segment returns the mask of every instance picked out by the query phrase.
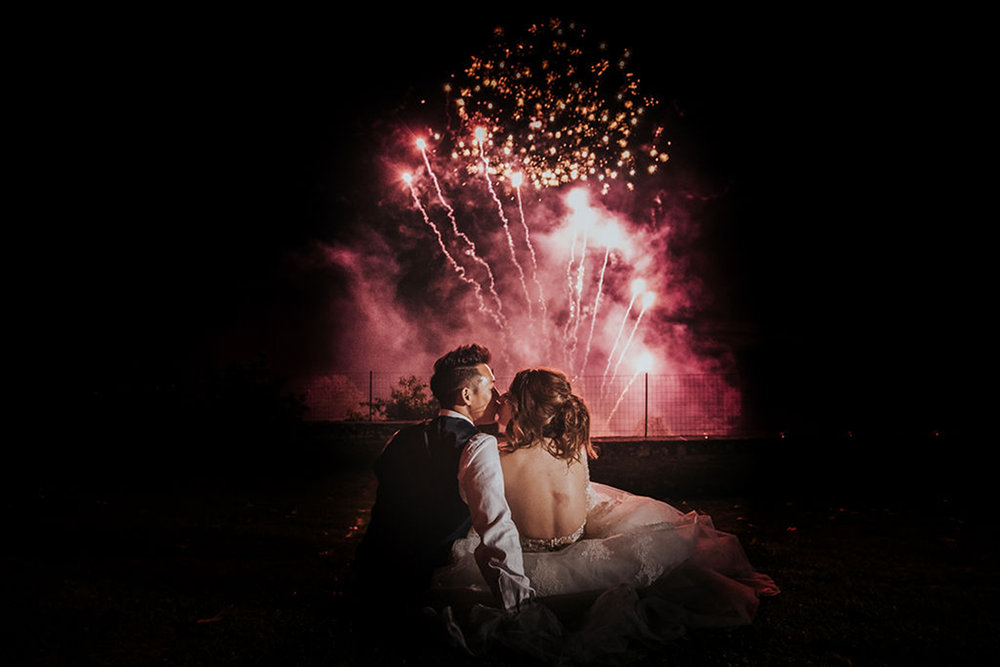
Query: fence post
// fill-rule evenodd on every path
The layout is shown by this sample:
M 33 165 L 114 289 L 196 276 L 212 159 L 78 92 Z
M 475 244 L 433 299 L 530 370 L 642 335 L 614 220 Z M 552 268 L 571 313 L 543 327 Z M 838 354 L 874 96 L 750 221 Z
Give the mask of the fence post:
M 372 422 L 373 420 L 373 372 L 371 369 L 369 372 L 369 421 Z
M 644 392 L 644 438 L 648 438 L 648 372 L 644 372 L 644 385 L 645 383 Z

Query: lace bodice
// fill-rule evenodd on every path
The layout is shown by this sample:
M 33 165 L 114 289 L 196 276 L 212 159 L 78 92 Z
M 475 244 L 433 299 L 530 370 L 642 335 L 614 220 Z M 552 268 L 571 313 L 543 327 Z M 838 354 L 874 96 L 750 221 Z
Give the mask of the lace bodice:
M 586 522 L 584 522 L 578 529 L 571 534 L 566 536 L 551 538 L 533 538 L 521 537 L 520 541 L 523 552 L 531 552 L 556 551 L 576 542 L 581 539 L 584 533 Z

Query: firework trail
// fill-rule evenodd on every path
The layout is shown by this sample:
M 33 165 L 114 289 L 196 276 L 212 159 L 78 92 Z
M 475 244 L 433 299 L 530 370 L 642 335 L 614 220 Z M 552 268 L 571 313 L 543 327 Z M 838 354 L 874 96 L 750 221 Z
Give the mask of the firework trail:
M 501 331 L 505 328 L 505 323 L 499 314 L 492 311 L 485 304 L 480 286 L 477 281 L 467 276 L 464 268 L 457 263 L 446 247 L 442 234 L 436 224 L 432 221 L 417 194 L 412 182 L 412 176 L 404 173 L 403 178 L 409 188 L 415 204 L 422 215 L 426 224 L 430 227 L 437 239 L 440 249 L 461 280 L 474 288 L 480 311 L 490 315 Z
M 609 425 L 624 397 L 627 393 L 638 376 L 643 372 L 640 368 L 633 375 L 619 396 L 609 414 L 607 418 L 607 422 Z
M 497 206 L 499 215 L 503 225 L 512 261 L 518 272 L 528 309 L 529 318 L 533 326 L 534 322 L 532 311 L 532 301 L 526 284 L 524 271 L 517 259 L 513 240 L 509 228 L 509 221 L 504 213 L 502 204 L 493 187 L 489 174 L 489 164 L 484 150 L 485 132 L 482 128 L 477 128 L 475 135 L 480 148 L 480 153 L 484 168 L 483 172 L 490 193 Z
M 615 339 L 610 351 L 602 377 L 602 381 L 600 389 L 601 395 L 603 396 L 607 380 L 607 376 L 611 366 L 614 355 L 619 343 L 630 313 L 638 295 L 645 290 L 645 282 L 641 278 L 633 281 L 632 288 L 632 296 L 624 315 Z
M 452 225 L 454 233 L 466 243 L 468 248 L 466 254 L 474 261 L 482 266 L 486 271 L 489 281 L 489 291 L 495 302 L 497 319 L 501 320 L 506 327 L 506 319 L 502 311 L 502 305 L 499 294 L 496 292 L 494 275 L 489 264 L 477 254 L 474 242 L 465 234 L 459 230 L 453 209 L 444 197 L 442 190 L 426 153 L 426 142 L 422 139 L 418 139 L 416 143 L 421 152 L 425 165 L 435 187 L 439 201 L 445 209 Z M 477 281 L 475 285 L 478 296 L 480 293 L 481 287 Z
M 629 315 L 636 298 L 636 294 L 633 294 L 620 326 L 613 345 L 609 353 L 605 369 L 603 374 L 601 387 L 602 393 L 607 380 L 608 371 L 610 370 L 612 361 L 619 342 Z
M 583 319 L 582 304 L 582 297 L 586 265 L 585 264 L 587 250 L 588 234 L 588 230 L 585 229 L 582 241 L 581 254 L 580 261 L 578 266 L 576 286 L 576 317 L 570 342 L 570 357 L 575 356 L 578 340 L 578 332 L 580 323 Z
M 564 349 L 569 367 L 571 372 L 578 341 L 578 334 L 579 324 L 583 316 L 581 305 L 588 235 L 588 231 L 585 227 L 581 243 L 581 253 L 576 272 L 576 279 L 574 284 L 572 264 L 573 260 L 572 250 L 575 249 L 575 237 L 573 247 L 571 251 L 570 264 L 567 270 L 570 286 L 570 317 L 565 325 L 564 336 L 566 344 Z
M 569 296 L 568 307 L 569 311 L 567 321 L 564 327 L 564 337 L 568 337 L 569 328 L 575 315 L 575 302 L 573 294 L 574 293 L 572 269 L 575 261 L 575 254 L 577 231 L 573 226 L 569 257 L 566 270 L 567 287 Z
M 585 349 L 584 359 L 580 368 L 581 373 L 585 372 L 589 358 L 601 297 L 602 293 L 605 271 L 607 266 L 610 253 L 610 246 L 607 246 L 599 278 L 592 316 L 590 329 Z
M 645 313 L 652 304 L 655 297 L 654 292 L 646 292 L 643 297 L 643 306 L 636 320 L 629 336 L 625 344 L 622 348 L 621 352 L 609 382 L 613 382 L 617 375 L 618 370 L 629 348 L 640 323 Z
M 529 229 L 526 223 L 523 206 L 521 192 L 521 186 L 523 175 L 519 172 L 512 175 L 511 180 L 516 190 L 520 220 L 524 232 L 525 242 L 530 254 L 532 265 L 532 279 L 538 290 L 538 301 L 541 312 L 542 332 L 542 337 L 546 342 L 547 349 L 550 342 L 545 334 L 545 329 L 547 321 L 547 309 L 543 287 L 538 277 L 538 266 L 536 254 L 530 238 Z
M 572 375 L 573 363 L 577 348 L 579 327 L 584 315 L 582 308 L 582 296 L 586 271 L 586 260 L 589 235 L 597 220 L 596 211 L 589 206 L 586 189 L 578 188 L 568 193 L 565 201 L 570 210 L 570 224 L 573 234 L 573 239 L 570 250 L 570 260 L 567 269 L 567 279 L 569 287 L 569 315 L 564 330 L 564 348 L 569 369 Z M 582 235 L 579 261 L 574 271 L 576 236 L 581 229 Z

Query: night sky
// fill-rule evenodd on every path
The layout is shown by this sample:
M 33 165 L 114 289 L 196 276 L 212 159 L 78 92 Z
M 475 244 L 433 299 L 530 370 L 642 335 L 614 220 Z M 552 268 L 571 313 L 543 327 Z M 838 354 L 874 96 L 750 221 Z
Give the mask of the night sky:
M 461 69 L 500 22 L 515 30 L 528 19 L 365 10 L 351 23 L 342 17 L 271 21 L 267 16 L 146 17 L 126 30 L 100 29 L 62 41 L 60 50 L 35 54 L 46 75 L 28 77 L 29 166 L 43 176 L 32 199 L 38 226 L 36 274 L 45 296 L 28 300 L 39 362 L 53 363 L 69 392 L 163 382 L 238 362 L 259 361 L 292 378 L 337 363 L 329 342 L 340 322 L 328 306 L 343 287 L 335 270 L 310 261 L 312 244 L 354 234 L 359 213 L 378 199 L 378 134 Z M 711 298 L 697 327 L 730 342 L 751 384 L 754 406 L 781 428 L 962 430 L 970 331 L 964 258 L 958 232 L 971 218 L 960 189 L 967 166 L 965 83 L 940 46 L 925 35 L 931 16 L 906 24 L 892 17 L 602 15 L 591 11 L 577 20 L 616 47 L 630 48 L 641 83 L 675 118 L 670 168 L 716 197 L 704 210 L 697 245 Z

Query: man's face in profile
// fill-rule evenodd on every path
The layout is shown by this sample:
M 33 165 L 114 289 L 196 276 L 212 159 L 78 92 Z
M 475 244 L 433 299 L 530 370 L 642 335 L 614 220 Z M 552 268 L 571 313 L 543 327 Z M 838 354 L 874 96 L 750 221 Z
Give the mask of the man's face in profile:
M 480 373 L 480 377 L 472 388 L 472 398 L 469 406 L 469 410 L 474 422 L 479 423 L 491 423 L 495 421 L 498 405 L 499 394 L 496 389 L 494 375 L 488 364 L 478 364 L 477 369 Z

